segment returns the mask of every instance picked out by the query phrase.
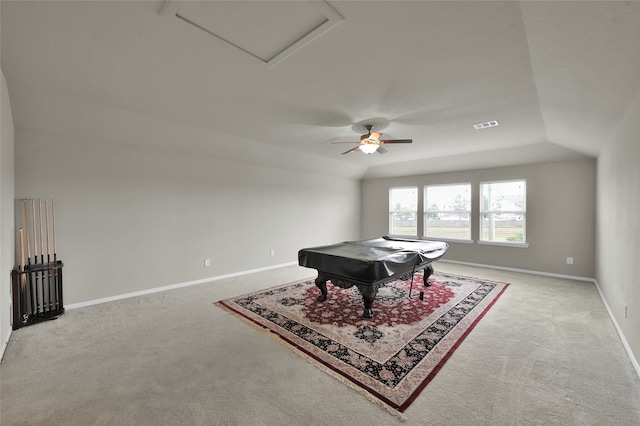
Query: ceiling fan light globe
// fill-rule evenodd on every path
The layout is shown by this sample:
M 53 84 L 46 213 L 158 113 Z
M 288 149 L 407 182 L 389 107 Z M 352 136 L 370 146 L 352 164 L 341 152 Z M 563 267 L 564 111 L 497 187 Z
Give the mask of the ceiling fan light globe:
M 375 144 L 363 144 L 359 146 L 359 149 L 366 154 L 372 154 L 378 150 L 379 145 Z

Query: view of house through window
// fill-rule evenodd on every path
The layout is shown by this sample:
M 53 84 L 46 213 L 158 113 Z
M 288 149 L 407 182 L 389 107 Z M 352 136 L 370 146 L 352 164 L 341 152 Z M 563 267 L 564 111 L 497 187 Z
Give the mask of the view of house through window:
M 400 188 L 390 188 L 389 197 L 389 231 L 390 235 L 404 235 L 417 237 L 417 212 L 418 196 L 417 187 L 404 187 Z
M 478 240 L 488 242 L 519 243 L 526 243 L 526 180 L 516 181 L 486 182 L 480 184 L 480 236 Z
M 470 240 L 471 238 L 471 184 L 453 184 L 451 185 L 443 185 L 425 186 L 424 191 L 424 236 L 428 238 Z

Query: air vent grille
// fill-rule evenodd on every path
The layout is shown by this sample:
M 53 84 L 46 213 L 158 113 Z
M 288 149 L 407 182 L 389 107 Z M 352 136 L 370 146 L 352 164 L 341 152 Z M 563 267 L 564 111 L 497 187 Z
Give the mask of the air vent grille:
M 490 121 L 479 123 L 473 125 L 474 128 L 480 130 L 478 129 L 483 129 L 491 127 L 494 127 L 499 125 L 497 121 L 493 120 L 491 121 Z

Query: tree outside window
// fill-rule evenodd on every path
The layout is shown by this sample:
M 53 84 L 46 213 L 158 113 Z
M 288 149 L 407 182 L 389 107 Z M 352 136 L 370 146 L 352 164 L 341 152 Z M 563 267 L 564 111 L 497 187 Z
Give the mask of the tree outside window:
M 426 206 L 424 220 L 424 236 L 428 238 L 455 240 L 471 240 L 471 183 L 465 183 L 463 184 L 432 185 L 424 187 L 424 205 Z

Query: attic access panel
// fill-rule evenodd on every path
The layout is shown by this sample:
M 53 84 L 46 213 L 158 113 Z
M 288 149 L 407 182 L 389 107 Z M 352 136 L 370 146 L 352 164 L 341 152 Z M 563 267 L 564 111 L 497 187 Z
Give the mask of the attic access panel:
M 166 0 L 161 9 L 162 14 L 170 14 L 226 43 L 231 46 L 272 67 L 308 44 L 340 23 L 343 19 L 326 1 L 203 1 L 185 2 Z

